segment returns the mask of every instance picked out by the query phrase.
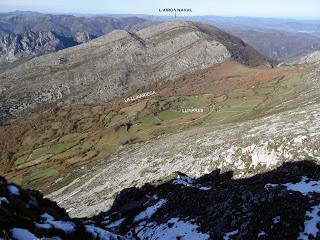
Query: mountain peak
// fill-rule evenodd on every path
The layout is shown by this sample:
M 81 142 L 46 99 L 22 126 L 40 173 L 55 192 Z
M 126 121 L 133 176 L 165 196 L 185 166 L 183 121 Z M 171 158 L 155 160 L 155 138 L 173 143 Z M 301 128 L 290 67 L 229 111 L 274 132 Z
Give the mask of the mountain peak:
M 195 25 L 190 21 L 185 21 L 175 20 L 177 21 L 172 21 L 164 22 L 159 24 L 153 25 L 147 28 L 145 28 L 139 31 L 138 34 L 144 37 L 148 37 L 153 35 L 168 31 L 175 29 L 188 28 L 193 28 L 194 31 L 195 29 Z

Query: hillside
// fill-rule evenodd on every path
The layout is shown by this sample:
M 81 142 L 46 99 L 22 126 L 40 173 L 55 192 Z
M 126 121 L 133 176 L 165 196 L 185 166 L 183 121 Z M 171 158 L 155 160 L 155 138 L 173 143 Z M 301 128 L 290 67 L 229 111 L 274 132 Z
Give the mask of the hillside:
M 9 179 L 24 186 L 42 190 L 62 206 L 75 208 L 69 214 L 83 216 L 105 210 L 112 202 L 116 193 L 124 188 L 142 184 L 168 175 L 173 171 L 187 172 L 193 178 L 219 167 L 224 171 L 234 170 L 235 176 L 240 177 L 263 171 L 295 158 L 316 158 L 317 139 L 314 134 L 318 131 L 316 112 L 305 118 L 304 112 L 310 113 L 316 109 L 318 92 L 317 82 L 318 76 L 316 66 L 284 66 L 271 69 L 265 68 L 253 68 L 230 61 L 199 72 L 189 74 L 154 89 L 158 94 L 127 102 L 122 100 L 89 105 L 57 106 L 53 105 L 39 109 L 7 122 L 0 126 L 1 163 L 0 172 Z M 286 125 L 294 120 L 298 127 L 292 128 L 290 137 L 286 138 Z M 300 122 L 312 130 L 302 135 Z M 253 131 L 251 135 L 242 134 Z
M 186 96 L 186 92 L 177 85 L 177 92 L 181 97 L 162 97 L 155 103 L 168 105 L 168 109 L 157 109 L 145 116 L 139 114 L 131 120 L 132 126 L 128 131 L 123 126 L 121 135 L 127 132 L 117 151 L 105 160 L 97 161 L 71 172 L 57 183 L 42 189 L 49 192 L 50 198 L 57 200 L 61 206 L 67 206 L 73 208 L 69 213 L 78 216 L 90 215 L 110 205 L 114 198 L 114 194 L 124 188 L 132 186 L 140 186 L 147 182 L 162 178 L 174 171 L 181 171 L 194 178 L 218 168 L 225 172 L 234 170 L 234 177 L 241 178 L 260 173 L 279 166 L 284 162 L 305 159 L 319 161 L 318 149 L 319 145 L 319 117 L 317 109 L 319 108 L 319 69 L 312 66 L 308 68 L 284 67 L 271 71 L 251 72 L 237 67 L 228 69 L 230 74 L 242 74 L 241 78 L 232 79 L 231 75 L 219 78 L 213 84 L 216 88 L 205 85 L 199 95 Z M 76 145 L 85 148 L 88 143 L 89 139 L 97 141 L 100 146 L 104 143 L 107 149 L 111 149 L 111 144 L 118 144 L 113 140 L 106 141 L 107 137 L 99 139 L 96 134 L 91 134 L 87 141 Z M 181 106 L 197 107 L 205 109 L 204 113 L 179 114 L 174 111 Z M 218 83 L 230 78 L 230 84 L 220 88 Z M 190 77 L 190 83 L 199 79 L 199 84 L 206 84 L 203 79 Z M 130 109 L 137 109 L 139 102 L 130 107 L 122 117 L 128 114 Z M 217 76 L 220 71 L 216 71 L 202 77 Z M 38 156 L 38 161 L 45 165 L 45 161 Z M 48 156 L 40 147 L 42 157 Z M 87 208 L 77 208 L 80 202 Z M 108 136 L 121 136 L 114 132 Z M 94 145 L 90 150 L 99 149 L 93 144 L 89 145 Z M 83 156 L 77 161 L 86 161 Z M 40 186 L 33 179 L 34 186 Z M 102 129 L 99 135 L 103 136 Z M 67 187 L 60 190 L 63 185 Z M 189 83 L 187 78 L 184 83 Z M 60 158 L 66 155 L 62 153 Z M 73 158 L 67 161 L 77 160 Z
M 151 87 L 174 80 L 186 74 L 195 72 L 199 70 L 208 68 L 231 59 L 250 66 L 271 66 L 272 62 L 237 38 L 229 35 L 214 27 L 184 22 L 176 21 L 151 26 L 134 33 L 118 30 L 84 44 L 54 53 L 35 58 L 4 73 L 0 74 L 0 92 L 2 93 L 0 101 L 0 117 L 4 118 L 16 115 L 27 109 L 33 108 L 42 103 L 60 102 L 64 104 L 81 103 L 94 103 L 106 101 L 117 98 L 122 98 L 137 92 L 146 91 Z

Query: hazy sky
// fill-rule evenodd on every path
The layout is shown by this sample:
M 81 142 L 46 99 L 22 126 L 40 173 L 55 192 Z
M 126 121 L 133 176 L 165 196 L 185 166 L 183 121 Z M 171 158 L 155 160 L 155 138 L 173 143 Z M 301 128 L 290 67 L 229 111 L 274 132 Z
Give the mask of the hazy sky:
M 273 17 L 315 18 L 320 19 L 320 0 L 0 0 L 0 11 L 4 12 L 18 10 L 30 10 L 44 12 L 77 13 L 123 13 L 144 14 L 161 15 L 158 10 L 160 8 L 192 8 L 193 12 L 192 15 L 210 15 L 233 16 L 250 16 Z

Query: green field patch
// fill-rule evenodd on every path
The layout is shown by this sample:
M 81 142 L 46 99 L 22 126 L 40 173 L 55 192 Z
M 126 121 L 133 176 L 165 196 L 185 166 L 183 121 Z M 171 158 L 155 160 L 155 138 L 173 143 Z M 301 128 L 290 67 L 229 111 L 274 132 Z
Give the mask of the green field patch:
M 66 159 L 71 158 L 79 154 L 81 154 L 87 151 L 91 148 L 89 147 L 87 147 L 87 148 L 81 145 L 77 145 L 69 149 L 68 150 L 56 155 L 52 157 L 53 160 L 62 159 Z
M 46 155 L 44 156 L 43 156 L 31 161 L 27 161 L 23 163 L 18 164 L 20 163 L 15 162 L 15 168 L 16 170 L 20 170 L 25 168 L 37 165 L 43 163 L 41 162 L 45 162 L 49 157 L 50 159 L 51 155 Z
M 263 88 L 255 88 L 254 90 L 257 94 L 261 95 L 265 95 L 270 94 L 274 91 L 274 88 L 272 87 L 267 87 Z
M 208 97 L 204 96 L 188 96 L 186 97 L 180 97 L 178 103 L 178 107 L 181 108 L 204 108 L 208 107 L 209 103 L 209 101 Z
M 29 159 L 31 161 L 32 161 L 41 157 L 49 156 L 53 156 L 57 154 L 61 153 L 69 149 L 77 144 L 77 142 L 69 141 L 71 142 L 67 142 L 57 143 L 52 145 L 39 148 L 33 151 Z
M 280 82 L 280 86 L 290 86 L 295 87 L 302 84 L 303 82 L 303 76 L 300 75 L 300 74 L 296 74 L 285 78 L 281 81 Z
M 163 121 L 168 121 L 184 117 L 187 113 L 176 112 L 172 111 L 164 111 L 159 113 L 158 113 L 156 117 Z
M 161 122 L 162 121 L 157 118 L 152 114 L 149 115 L 147 115 L 140 118 L 135 121 L 139 124 L 146 125 L 154 125 Z
M 251 88 L 239 88 L 241 89 L 236 89 L 228 93 L 228 96 L 231 98 L 237 98 L 249 96 L 254 96 L 255 94 L 254 90 Z
M 263 102 L 263 100 L 261 96 L 247 96 L 249 97 L 245 97 L 245 104 L 244 102 L 243 106 L 257 106 Z
M 37 169 L 31 172 L 30 176 L 30 180 L 31 182 L 43 180 L 47 179 L 47 178 L 55 176 L 59 174 L 59 172 L 55 169 L 56 168 L 51 167 L 47 168 Z
M 268 107 L 269 108 L 278 104 L 284 101 L 290 100 L 291 99 L 298 95 L 301 91 L 306 90 L 307 86 L 302 81 L 301 76 L 296 75 L 282 80 L 280 83 L 272 94 L 270 94 L 268 98 L 263 105 L 264 107 Z
M 230 122 L 236 120 L 242 116 L 243 115 L 253 111 L 258 105 L 262 103 L 262 98 L 259 96 L 246 96 L 248 97 L 235 98 L 229 99 L 222 103 L 224 105 L 217 111 L 212 113 L 205 121 L 205 123 L 216 124 L 220 124 Z

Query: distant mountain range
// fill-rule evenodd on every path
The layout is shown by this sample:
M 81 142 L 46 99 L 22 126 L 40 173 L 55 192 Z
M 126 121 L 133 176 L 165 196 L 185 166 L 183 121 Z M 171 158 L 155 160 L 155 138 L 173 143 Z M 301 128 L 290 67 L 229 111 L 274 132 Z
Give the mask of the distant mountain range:
M 50 31 L 63 36 L 71 37 L 80 32 L 87 32 L 91 35 L 96 36 L 100 36 L 116 29 L 121 29 L 129 31 L 135 31 L 140 29 L 145 26 L 146 20 L 136 17 L 118 18 L 114 18 L 102 16 L 92 17 L 88 18 L 84 17 L 77 17 L 70 15 L 58 15 L 27 12 L 15 12 L 11 13 L 0 13 L 0 31 L 3 32 L 19 34 L 29 31 L 37 32 L 44 31 Z
M 44 14 L 32 12 L 14 12 L 12 13 L 4 13 L 0 14 L 0 62 L 5 63 L 12 62 L 23 59 L 27 60 L 31 57 L 47 53 L 56 51 L 83 43 L 117 29 L 121 29 L 133 32 L 141 29 L 146 26 L 150 25 L 150 22 L 136 17 L 120 18 L 102 17 L 77 17 L 69 15 L 58 15 Z
M 131 32 L 135 32 L 143 28 L 159 22 L 173 20 L 173 17 L 165 17 L 145 15 L 85 15 L 81 16 L 46 14 L 34 12 L 19 12 L 3 13 L 0 14 L 0 68 L 9 68 L 16 65 L 18 61 L 23 62 L 35 56 L 57 51 L 68 47 L 77 45 L 103 35 L 117 29 L 121 29 Z M 202 16 L 196 16 L 194 17 L 182 17 L 178 19 L 215 25 L 227 32 L 240 38 L 266 56 L 281 61 L 291 58 L 303 55 L 316 50 L 320 50 L 320 21 L 307 21 L 287 19 L 279 19 L 236 17 Z M 14 64 L 8 64 L 13 62 L 17 62 Z
M 291 32 L 278 30 L 257 28 L 252 29 L 240 28 L 230 28 L 226 27 L 224 30 L 240 38 L 244 41 L 252 46 L 256 49 L 261 53 L 271 58 L 281 61 L 300 56 L 320 49 L 320 38 L 316 36 L 312 35 L 308 33 L 296 32 Z

